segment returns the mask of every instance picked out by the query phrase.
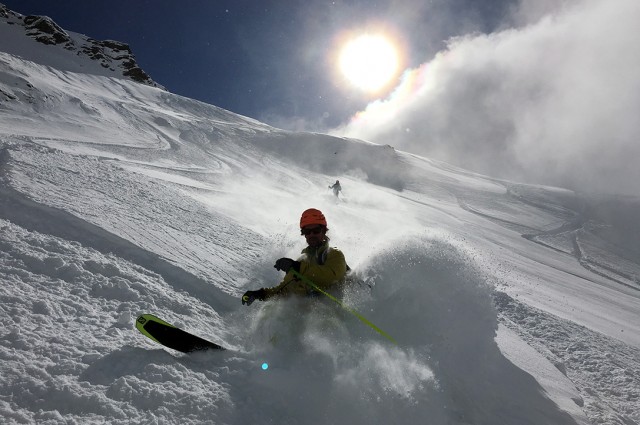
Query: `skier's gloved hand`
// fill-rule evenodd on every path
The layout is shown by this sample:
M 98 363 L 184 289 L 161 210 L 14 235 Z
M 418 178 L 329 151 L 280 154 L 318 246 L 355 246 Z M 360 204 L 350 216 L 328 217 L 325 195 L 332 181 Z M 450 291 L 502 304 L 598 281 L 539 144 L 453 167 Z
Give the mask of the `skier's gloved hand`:
M 301 263 L 297 261 L 293 260 L 289 258 L 281 258 L 276 261 L 276 262 L 274 266 L 277 270 L 285 271 L 283 272 L 288 273 L 291 268 L 297 272 L 300 272 L 300 269 Z
M 242 297 L 242 304 L 248 306 L 252 304 L 256 299 L 262 301 L 266 300 L 266 292 L 263 288 L 258 290 L 252 290 L 245 292 Z

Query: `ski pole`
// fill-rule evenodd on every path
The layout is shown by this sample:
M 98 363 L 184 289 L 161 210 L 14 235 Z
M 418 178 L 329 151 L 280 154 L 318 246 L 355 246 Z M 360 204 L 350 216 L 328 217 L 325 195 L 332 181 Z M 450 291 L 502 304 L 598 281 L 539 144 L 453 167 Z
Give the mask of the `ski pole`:
M 332 295 L 318 287 L 314 282 L 302 275 L 298 271 L 292 270 L 295 276 L 307 284 L 315 290 L 321 293 L 336 303 L 345 310 L 349 312 L 358 318 L 362 322 L 373 329 L 381 335 L 396 345 L 398 345 L 396 341 L 388 334 L 378 327 L 355 310 L 345 305 L 338 299 Z

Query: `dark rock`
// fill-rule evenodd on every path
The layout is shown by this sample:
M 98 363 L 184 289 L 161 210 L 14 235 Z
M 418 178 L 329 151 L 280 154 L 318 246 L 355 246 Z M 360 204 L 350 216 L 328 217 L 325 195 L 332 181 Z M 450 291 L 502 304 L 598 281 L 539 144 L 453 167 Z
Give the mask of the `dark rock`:
M 156 87 L 162 87 L 151 79 L 148 74 L 139 67 L 129 45 L 118 41 L 110 40 L 98 40 L 78 34 L 71 36 L 50 18 L 45 16 L 24 16 L 9 9 L 4 5 L 0 3 L 0 18 L 8 24 L 21 25 L 25 28 L 25 35 L 45 45 L 61 46 L 64 50 L 74 53 L 78 56 L 85 56 L 99 63 L 101 67 L 113 71 L 117 76 L 118 72 L 124 77 L 140 83 Z

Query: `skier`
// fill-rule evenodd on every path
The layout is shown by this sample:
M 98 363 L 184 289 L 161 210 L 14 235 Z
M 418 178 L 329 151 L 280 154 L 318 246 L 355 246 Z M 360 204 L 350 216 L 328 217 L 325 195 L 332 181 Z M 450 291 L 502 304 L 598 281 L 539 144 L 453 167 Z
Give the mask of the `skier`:
M 329 186 L 329 189 L 333 189 L 333 192 L 336 197 L 338 197 L 341 190 L 341 186 L 339 180 L 335 180 L 337 181 L 331 186 Z
M 300 221 L 301 234 L 305 236 L 308 246 L 302 252 L 302 256 L 297 260 L 286 258 L 281 258 L 276 261 L 274 268 L 286 272 L 285 278 L 276 287 L 247 291 L 242 298 L 242 305 L 250 305 L 256 300 L 264 301 L 275 296 L 299 295 L 306 296 L 311 296 L 318 293 L 312 287 L 297 277 L 294 271 L 312 282 L 324 291 L 337 287 L 343 283 L 348 269 L 343 253 L 337 249 L 329 246 L 329 237 L 325 234 L 328 230 L 326 218 L 321 211 L 312 208 L 305 210 L 302 214 Z

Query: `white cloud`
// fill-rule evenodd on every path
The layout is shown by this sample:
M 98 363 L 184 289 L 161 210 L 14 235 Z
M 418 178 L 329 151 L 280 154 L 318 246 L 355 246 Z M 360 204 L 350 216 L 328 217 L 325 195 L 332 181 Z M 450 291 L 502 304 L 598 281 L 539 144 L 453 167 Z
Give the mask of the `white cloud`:
M 337 133 L 368 140 L 440 159 L 491 175 L 540 183 L 549 183 L 587 191 L 621 192 L 639 194 L 640 168 L 636 163 L 640 155 L 640 52 L 637 44 L 640 39 L 640 3 L 635 0 L 596 1 L 584 0 L 547 15 L 533 24 L 488 35 L 474 35 L 451 40 L 448 49 L 438 54 L 432 61 L 405 73 L 402 83 L 388 99 L 374 102 Z M 521 16 L 529 11 L 521 8 Z

